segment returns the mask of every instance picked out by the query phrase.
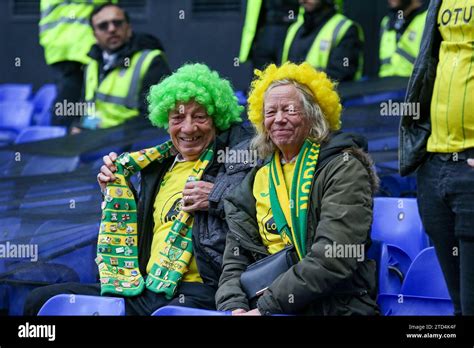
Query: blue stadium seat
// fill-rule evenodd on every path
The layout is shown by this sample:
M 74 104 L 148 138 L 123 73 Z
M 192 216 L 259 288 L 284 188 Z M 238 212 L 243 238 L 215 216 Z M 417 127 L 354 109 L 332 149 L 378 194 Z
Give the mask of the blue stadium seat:
M 428 297 L 432 297 L 446 299 L 450 299 L 450 296 L 447 287 L 434 247 L 430 247 L 425 249 L 416 257 L 408 271 L 406 279 L 401 289 L 403 294 Z
M 152 313 L 152 316 L 227 316 L 231 315 L 231 311 L 218 311 L 199 309 L 186 307 L 176 306 L 166 306 L 159 309 Z
M 373 104 L 377 104 L 382 102 L 386 102 L 387 100 L 400 101 L 404 99 L 406 92 L 405 88 L 404 90 L 399 90 L 379 93 L 373 94 L 363 95 L 365 96 L 352 99 L 348 99 L 343 102 L 343 105 L 345 108 L 359 106 L 364 106 Z
M 38 316 L 105 316 L 125 316 L 125 302 L 123 298 L 93 296 L 77 295 L 61 294 L 53 297 L 48 300 L 39 311 Z
M 3 163 L 0 163 L 0 177 L 9 177 L 28 176 L 52 174 L 72 172 L 79 166 L 79 156 L 65 157 L 42 155 L 33 155 L 26 153 L 21 153 L 21 160 L 14 159 L 15 153 L 10 151 L 11 156 L 8 156 L 8 160 Z
M 381 169 L 383 170 L 387 170 L 393 172 L 397 172 L 399 168 L 398 160 L 394 160 L 396 161 L 378 162 L 377 162 L 376 166 Z
M 50 260 L 55 263 L 63 265 L 75 271 L 79 277 L 81 283 L 93 283 L 96 281 L 98 270 L 95 262 L 97 242 L 97 235 L 99 228 L 99 222 L 72 223 L 64 220 L 49 220 L 40 225 L 33 234 L 29 243 L 39 245 L 39 260 Z
M 380 257 L 380 263 L 378 273 L 378 294 L 397 294 L 399 293 L 412 261 L 408 255 L 401 249 L 393 245 L 387 244 L 383 244 Z
M 7 284 L 9 315 L 22 315 L 25 301 L 28 294 L 34 289 L 39 286 L 59 283 L 72 282 L 79 282 L 79 278 L 76 272 L 63 265 L 51 263 L 46 264 L 42 262 L 31 262 L 27 259 L 10 266 L 12 270 L 6 278 L 8 283 Z
M 0 102 L 0 143 L 7 144 L 13 142 L 17 136 L 18 132 L 30 125 L 33 110 L 33 106 L 30 102 L 24 101 L 10 102 L 12 101 Z
M 36 184 L 30 187 L 26 193 L 25 199 L 36 198 L 49 198 L 46 196 L 61 195 L 74 195 L 72 194 L 82 195 L 86 193 L 91 193 L 85 191 L 94 191 L 94 193 L 98 192 L 99 188 L 98 184 L 93 180 L 86 182 L 83 180 L 76 180 L 73 178 L 67 180 L 67 182 L 58 183 L 56 182 L 50 182 L 43 184 Z M 90 178 L 94 179 L 93 174 Z
M 391 136 L 373 139 L 368 140 L 368 146 L 369 152 L 382 151 L 394 150 L 398 149 L 398 135 L 394 135 L 396 136 Z
M 378 297 L 377 302 L 381 311 L 383 316 L 452 316 L 454 312 L 454 308 L 451 300 L 445 299 L 420 297 L 398 294 L 400 295 L 388 294 L 382 294 Z
M 28 100 L 32 93 L 32 84 L 0 84 L 0 101 L 19 101 Z
M 380 188 L 379 192 L 376 196 L 393 197 L 416 197 L 417 186 L 416 177 L 412 175 L 413 176 L 402 177 L 398 174 L 382 174 L 387 168 L 382 169 L 377 164 L 376 166 L 377 171 L 380 178 Z
M 55 84 L 48 84 L 43 86 L 38 90 L 34 96 L 32 101 L 34 105 L 34 110 L 32 120 L 34 125 L 43 126 L 49 126 L 51 123 L 52 108 L 53 104 L 56 99 L 57 95 L 57 90 Z
M 124 148 L 121 146 L 110 146 L 101 149 L 80 154 L 80 161 L 84 163 L 94 162 L 95 161 L 103 158 L 103 156 L 107 155 L 111 152 L 114 152 L 118 154 L 118 155 L 124 152 Z
M 374 215 L 371 236 L 374 239 L 379 240 L 387 244 L 391 244 L 401 249 L 413 260 L 418 254 L 422 250 L 429 246 L 429 241 L 422 225 L 421 219 L 419 215 L 416 199 L 412 198 L 387 198 L 376 197 L 374 200 Z
M 72 192 L 69 194 L 65 194 L 60 197 L 54 196 L 46 196 L 31 198 L 25 197 L 20 204 L 19 208 L 22 214 L 26 214 L 30 211 L 36 214 L 44 214 L 45 217 L 49 216 L 53 218 L 64 215 L 66 217 L 74 213 L 74 209 L 79 208 L 80 206 L 82 213 L 97 211 L 100 206 L 100 191 L 96 190 L 92 193 L 83 193 L 85 192 L 77 193 Z
M 32 157 L 22 170 L 21 175 L 24 176 L 40 175 L 60 173 L 65 173 L 74 171 L 78 167 L 79 163 L 79 156 L 67 157 L 62 157 L 42 156 L 38 155 Z
M 22 130 L 16 138 L 15 141 L 16 144 L 37 141 L 44 140 L 52 138 L 62 137 L 66 135 L 67 131 L 65 127 L 55 126 L 31 126 Z
M 244 91 L 236 91 L 235 94 L 236 98 L 237 97 L 239 105 L 245 106 L 247 103 L 247 99 L 245 95 Z
M 21 224 L 21 218 L 17 217 L 0 217 L 0 224 L 2 227 L 0 235 L 0 243 L 2 243 L 8 241 L 14 241 L 19 235 Z
M 399 294 L 380 294 L 377 301 L 384 315 L 453 315 L 453 306 L 447 288 L 443 274 L 433 247 L 429 247 L 420 252 L 409 268 Z

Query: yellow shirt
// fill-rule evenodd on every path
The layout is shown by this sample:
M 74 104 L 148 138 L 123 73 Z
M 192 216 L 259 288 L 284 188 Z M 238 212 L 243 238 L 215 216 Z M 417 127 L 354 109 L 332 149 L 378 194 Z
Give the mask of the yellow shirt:
M 439 54 L 440 58 L 437 69 L 437 74 L 431 102 L 431 115 L 432 133 L 428 140 L 427 148 L 429 152 L 440 152 L 444 153 L 459 152 L 474 147 L 474 10 L 474 0 L 443 0 L 438 16 L 439 31 L 442 37 L 442 41 Z
M 154 263 L 158 262 L 159 253 L 167 246 L 165 240 L 172 225 L 177 216 L 181 206 L 182 192 L 189 176 L 192 174 L 192 169 L 197 161 L 187 161 L 185 162 L 176 162 L 172 168 L 166 173 L 162 181 L 154 203 L 154 211 L 153 215 L 154 221 L 154 227 L 152 244 L 151 249 L 151 256 L 147 266 L 147 272 L 149 273 Z M 203 282 L 199 274 L 196 262 L 194 256 L 190 260 L 189 270 L 183 276 L 182 281 L 189 282 Z
M 271 208 L 269 193 L 269 172 L 270 164 L 268 164 L 257 171 L 254 182 L 253 189 L 253 194 L 256 201 L 256 209 L 259 232 L 263 243 L 270 254 L 275 254 L 287 246 L 278 233 Z M 291 187 L 295 166 L 295 161 L 283 165 L 283 172 L 288 193 Z

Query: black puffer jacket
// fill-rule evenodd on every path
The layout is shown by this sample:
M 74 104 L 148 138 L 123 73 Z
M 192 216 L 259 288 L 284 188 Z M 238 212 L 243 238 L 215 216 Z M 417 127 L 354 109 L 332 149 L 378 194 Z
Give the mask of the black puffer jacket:
M 207 285 L 217 288 L 219 278 L 221 273 L 222 255 L 224 250 L 227 231 L 227 225 L 224 219 L 223 199 L 232 188 L 239 184 L 251 168 L 251 163 L 218 163 L 216 155 L 213 161 L 204 172 L 202 180 L 215 184 L 209 196 L 210 207 L 208 212 L 198 212 L 194 213 L 193 234 L 193 249 L 200 276 Z M 150 258 L 151 248 L 153 237 L 154 222 L 153 215 L 153 207 L 159 185 L 163 177 L 174 161 L 174 157 L 160 163 L 151 164 L 140 172 L 140 180 L 137 209 L 139 237 L 138 235 L 139 264 L 141 275 L 147 275 L 146 267 Z M 224 150 L 226 146 L 235 149 L 248 147 L 248 143 L 244 141 L 250 137 L 250 132 L 236 125 L 229 131 L 224 133 L 217 137 L 214 143 L 214 153 L 218 154 L 218 150 Z M 235 146 L 236 141 L 244 142 Z

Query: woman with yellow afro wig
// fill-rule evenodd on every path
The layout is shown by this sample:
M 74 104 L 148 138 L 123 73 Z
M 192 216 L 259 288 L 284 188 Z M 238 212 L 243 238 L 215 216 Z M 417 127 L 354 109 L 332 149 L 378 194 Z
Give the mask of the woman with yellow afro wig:
M 275 82 L 281 80 L 292 80 L 307 87 L 313 96 L 314 100 L 320 107 L 324 116 L 328 122 L 331 130 L 339 130 L 341 125 L 340 118 L 342 109 L 339 96 L 335 89 L 336 85 L 328 77 L 326 73 L 316 70 L 309 64 L 305 62 L 299 65 L 289 62 L 278 67 L 274 64 L 269 65 L 264 71 L 255 70 L 256 77 L 251 84 L 251 91 L 248 100 L 248 110 L 249 119 L 256 127 L 258 131 L 262 131 L 263 111 L 263 107 L 265 94 L 269 87 Z
M 375 297 L 375 263 L 362 256 L 370 241 L 369 233 L 372 220 L 372 198 L 376 188 L 376 178 L 370 160 L 362 150 L 366 144 L 361 137 L 336 131 L 340 128 L 341 103 L 333 82 L 329 80 L 324 72 L 319 72 L 306 63 L 299 65 L 287 63 L 280 67 L 271 64 L 262 72 L 256 71 L 257 78 L 252 83 L 249 101 L 249 118 L 258 131 L 251 144 L 263 159 L 227 198 L 224 205 L 226 220 L 230 229 L 223 258 L 223 271 L 216 297 L 217 309 L 231 311 L 235 315 L 263 315 L 282 314 L 317 315 L 374 315 L 378 313 Z M 360 257 L 335 255 L 339 245 L 359 246 Z M 261 258 L 272 254 L 276 254 L 265 261 Z

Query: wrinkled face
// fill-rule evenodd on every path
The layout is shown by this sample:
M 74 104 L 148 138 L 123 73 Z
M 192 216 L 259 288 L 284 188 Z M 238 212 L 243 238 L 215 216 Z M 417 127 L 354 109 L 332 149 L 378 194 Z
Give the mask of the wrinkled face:
M 322 4 L 321 1 L 322 0 L 299 0 L 300 5 L 303 6 L 305 11 L 308 12 L 312 12 L 320 8 Z
M 176 108 L 169 112 L 169 120 L 168 122 L 171 139 L 175 147 L 182 155 L 187 160 L 193 161 L 198 159 L 202 153 L 214 139 L 216 134 L 216 130 L 212 119 L 207 113 L 204 107 L 194 101 L 190 101 L 186 103 L 177 103 Z
M 290 149 L 299 149 L 304 142 L 310 131 L 310 126 L 309 122 L 304 116 L 304 112 L 300 94 L 294 85 L 284 85 L 272 88 L 266 95 L 264 101 L 264 126 L 274 144 L 282 151 Z
M 123 11 L 119 7 L 113 6 L 108 6 L 103 9 L 92 18 L 92 23 L 95 37 L 99 46 L 104 50 L 110 53 L 115 51 L 124 45 L 130 38 L 132 34 L 132 29 L 130 24 L 126 22 L 125 15 Z

